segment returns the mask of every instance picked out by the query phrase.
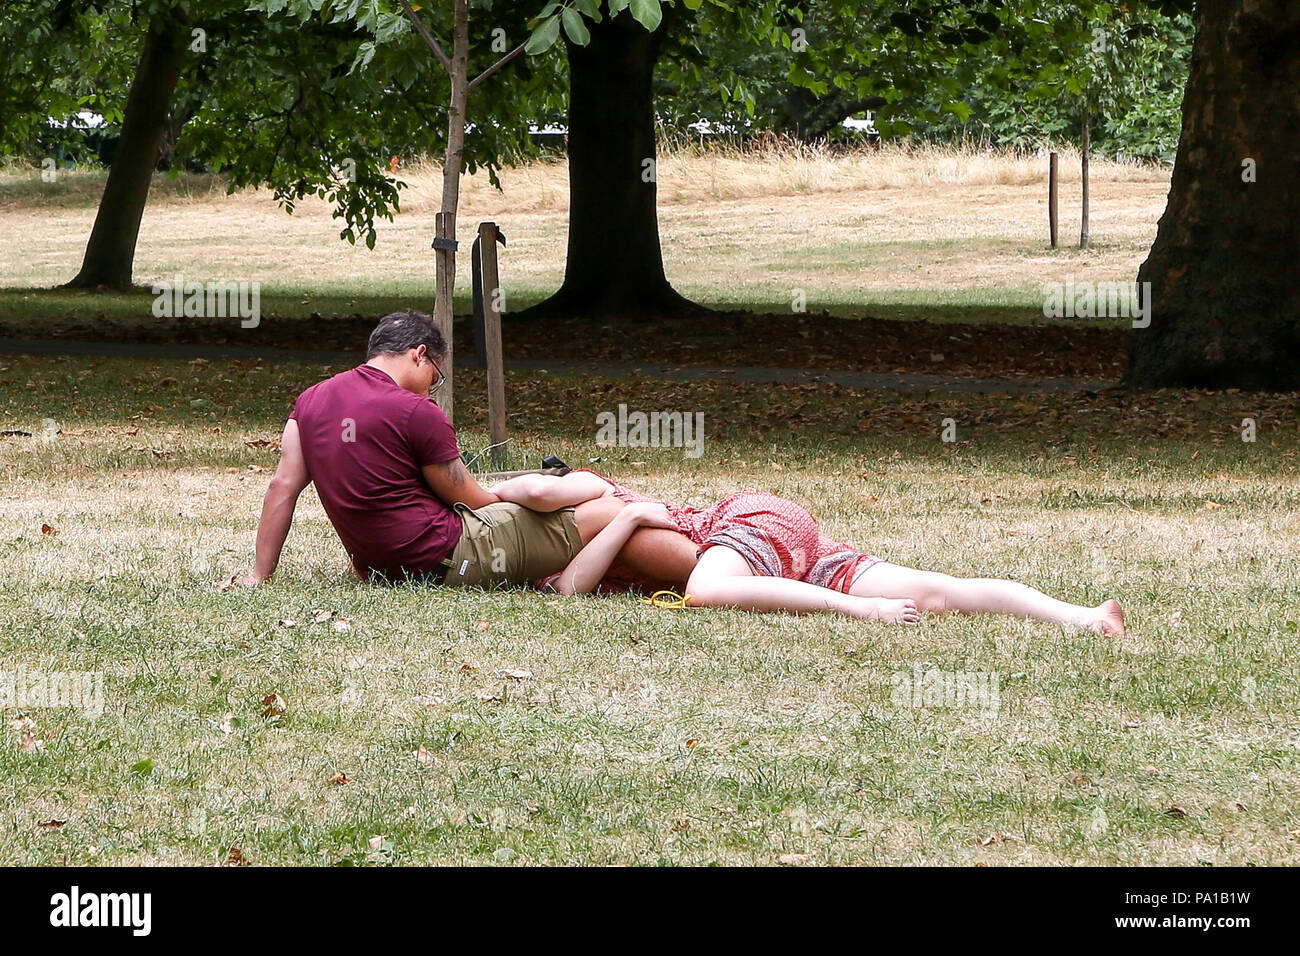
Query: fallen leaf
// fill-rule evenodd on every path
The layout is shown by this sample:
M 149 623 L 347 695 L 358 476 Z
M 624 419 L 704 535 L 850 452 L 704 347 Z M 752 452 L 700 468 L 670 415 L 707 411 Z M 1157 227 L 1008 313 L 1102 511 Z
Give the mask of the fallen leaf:
M 351 778 L 344 773 L 340 772 L 331 777 L 331 783 L 341 786 L 345 785 L 351 782 Z
M 506 669 L 501 672 L 505 677 L 517 680 L 524 680 L 531 679 L 535 676 L 532 671 L 527 669 Z
M 58 435 L 71 436 L 79 436 L 87 434 L 87 429 L 83 428 L 77 429 L 59 429 L 57 432 Z
M 1157 776 L 1160 774 L 1160 770 L 1154 766 L 1149 765 L 1144 768 L 1144 773 L 1150 776 Z
M 486 632 L 491 626 L 491 622 L 484 620 L 480 620 L 475 622 L 474 626 L 475 630 L 481 633 Z
M 53 818 L 43 821 L 38 821 L 38 827 L 44 829 L 56 829 L 62 827 L 68 821 Z
M 464 673 L 477 673 L 479 669 L 478 667 L 467 662 L 464 662 L 459 669 L 459 672 Z
M 233 723 L 234 715 L 233 713 L 226 713 L 223 717 L 220 726 L 221 732 L 228 735 L 234 733 L 234 727 Z
M 284 715 L 287 710 L 287 704 L 283 697 L 277 693 L 273 693 L 264 697 L 261 702 L 265 709 L 262 713 L 262 718 L 277 717 Z
M 414 753 L 415 759 L 420 763 L 429 763 L 433 759 L 424 745 L 420 745 Z
M 352 629 L 352 625 L 350 619 L 346 618 L 341 618 L 333 622 L 332 627 L 335 632 L 344 632 Z
M 476 699 L 486 702 L 503 702 L 503 697 L 498 693 L 491 690 L 476 691 Z
M 778 856 L 778 863 L 790 866 L 799 865 L 809 861 L 812 857 L 812 853 L 786 853 Z
M 333 610 L 318 609 L 313 611 L 312 617 L 313 623 L 324 623 L 334 618 L 338 612 Z
M 1164 814 L 1180 818 L 1188 816 L 1186 809 L 1178 805 L 1172 805 L 1164 811 L 1162 811 Z
M 674 832 L 679 832 L 690 828 L 690 822 L 688 818 L 679 818 L 674 824 L 672 828 Z
M 48 524 L 42 524 L 41 531 L 42 534 L 52 536 L 57 535 L 57 530 L 52 526 Z
M 297 622 L 291 619 L 281 619 L 277 621 L 277 625 L 286 628 L 292 628 L 298 626 Z
M 35 726 L 34 722 L 26 715 L 21 715 L 10 720 L 10 727 L 16 731 L 24 732 L 34 730 Z
M 45 741 L 35 738 L 29 731 L 23 735 L 20 744 L 20 751 L 31 753 L 38 753 L 43 751 L 46 747 Z
M 377 835 L 369 838 L 368 843 L 369 848 L 373 851 L 377 851 L 380 850 L 385 840 L 385 837 Z
M 250 865 L 250 862 L 238 847 L 231 847 L 224 862 L 221 864 L 224 866 L 245 866 Z
M 688 749 L 694 749 L 698 744 L 698 740 L 695 738 L 690 738 L 685 741 L 685 747 Z
M 1217 503 L 1212 501 L 1206 500 L 1203 507 L 1207 510 L 1216 509 L 1223 507 Z

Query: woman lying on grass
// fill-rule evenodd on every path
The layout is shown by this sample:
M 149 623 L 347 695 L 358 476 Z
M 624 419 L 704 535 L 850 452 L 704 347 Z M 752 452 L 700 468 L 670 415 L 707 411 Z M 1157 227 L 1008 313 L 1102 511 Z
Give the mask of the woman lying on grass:
M 833 610 L 853 617 L 917 624 L 920 611 L 1009 614 L 1075 625 L 1108 635 L 1124 635 L 1124 611 L 1115 599 L 1092 608 L 1062 602 L 1020 583 L 1005 580 L 962 578 L 894 565 L 822 536 L 809 512 L 792 502 L 763 492 L 731 495 L 706 510 L 668 505 L 618 485 L 587 469 L 562 475 L 522 475 L 492 487 L 499 497 L 539 511 L 551 511 L 603 496 L 614 496 L 628 505 L 560 571 L 537 585 L 564 594 L 674 588 L 689 596 L 689 606 L 729 606 L 748 610 L 801 612 Z M 685 535 L 681 554 L 666 556 L 661 580 L 637 578 L 615 558 L 637 527 L 667 528 Z

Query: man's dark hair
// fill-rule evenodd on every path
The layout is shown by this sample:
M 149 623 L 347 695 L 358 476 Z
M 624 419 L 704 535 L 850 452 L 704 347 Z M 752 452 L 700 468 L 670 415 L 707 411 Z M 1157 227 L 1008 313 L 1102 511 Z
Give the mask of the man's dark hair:
M 444 357 L 446 350 L 446 343 L 443 335 L 435 320 L 428 315 L 414 310 L 404 310 L 384 316 L 369 336 L 367 361 L 381 354 L 401 354 L 425 344 L 428 355 L 434 358 Z

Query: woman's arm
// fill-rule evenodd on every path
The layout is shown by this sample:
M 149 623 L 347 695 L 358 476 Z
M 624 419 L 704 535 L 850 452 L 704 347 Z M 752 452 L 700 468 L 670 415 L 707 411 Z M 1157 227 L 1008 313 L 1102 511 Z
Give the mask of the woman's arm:
M 540 512 L 550 512 L 610 494 L 615 487 L 593 472 L 575 471 L 562 476 L 533 474 L 517 476 L 494 485 L 491 490 L 501 501 L 509 501 Z
M 596 589 L 619 553 L 639 527 L 655 527 L 676 530 L 676 525 L 669 516 L 665 507 L 659 504 L 639 503 L 627 506 L 596 535 L 547 586 L 550 590 L 567 595 L 586 594 Z

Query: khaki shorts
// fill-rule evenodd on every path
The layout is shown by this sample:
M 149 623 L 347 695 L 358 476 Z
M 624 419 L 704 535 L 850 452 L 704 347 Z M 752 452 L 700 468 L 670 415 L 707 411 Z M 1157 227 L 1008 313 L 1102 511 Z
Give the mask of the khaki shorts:
M 581 549 L 582 545 L 572 506 L 548 513 L 538 512 L 510 502 L 495 502 L 478 509 L 471 509 L 461 502 L 453 506 L 462 519 L 462 534 L 450 557 L 450 564 L 443 582 L 445 586 L 488 587 L 499 584 L 522 584 L 538 580 L 563 569 Z

